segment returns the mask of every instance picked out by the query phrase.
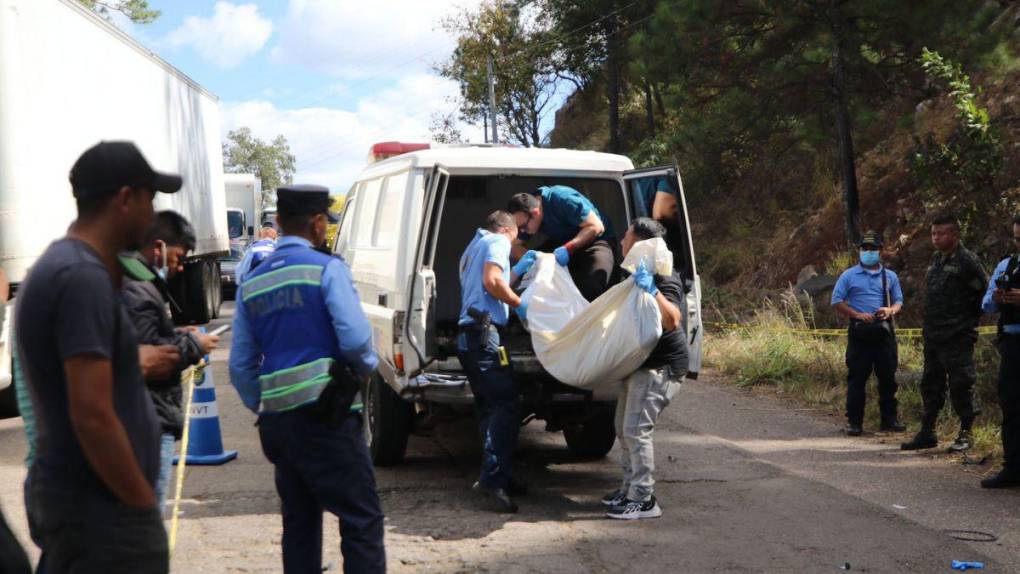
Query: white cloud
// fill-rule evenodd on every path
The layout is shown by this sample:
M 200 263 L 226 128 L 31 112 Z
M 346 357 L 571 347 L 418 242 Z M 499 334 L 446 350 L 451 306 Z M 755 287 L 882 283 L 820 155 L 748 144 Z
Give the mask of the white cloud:
M 273 25 L 270 20 L 260 15 L 258 6 L 254 4 L 234 4 L 224 1 L 220 1 L 215 4 L 213 15 L 209 17 L 188 16 L 180 26 L 168 34 L 164 42 L 173 47 L 189 46 L 196 50 L 202 58 L 222 68 L 229 68 L 238 65 L 246 58 L 258 52 L 265 45 L 273 31 Z
M 439 28 L 439 20 L 461 8 L 477 6 L 481 0 L 374 0 L 369 2 L 326 0 L 290 0 L 287 14 L 279 26 L 278 41 L 271 51 L 273 61 L 281 64 L 302 66 L 337 76 L 353 78 L 382 75 L 394 77 L 409 72 L 423 72 L 434 62 L 449 54 L 455 40 Z
M 428 141 L 428 126 L 433 113 L 450 113 L 456 106 L 447 99 L 456 93 L 456 85 L 435 76 L 422 73 L 404 77 L 392 87 L 364 97 L 351 109 L 316 107 L 282 109 L 267 101 L 221 102 L 223 133 L 244 126 L 250 127 L 255 135 L 268 142 L 279 133 L 286 137 L 297 160 L 296 182 L 326 184 L 335 192 L 345 192 L 364 166 L 370 146 L 380 141 L 398 140 L 415 142 Z M 468 126 L 464 130 L 465 136 L 478 142 L 482 139 L 481 129 Z

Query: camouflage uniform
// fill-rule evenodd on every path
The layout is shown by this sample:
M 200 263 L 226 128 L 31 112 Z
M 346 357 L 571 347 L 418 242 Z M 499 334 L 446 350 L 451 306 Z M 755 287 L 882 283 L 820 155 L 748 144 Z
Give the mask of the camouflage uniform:
M 973 387 L 976 381 L 976 373 L 973 355 L 977 336 L 976 330 L 981 314 L 981 302 L 988 278 L 974 253 L 959 245 L 956 251 L 948 256 L 936 251 L 926 275 L 927 290 L 923 312 L 924 368 L 921 384 L 925 422 L 933 425 L 945 401 L 947 378 L 950 397 L 955 413 L 968 425 L 976 414 L 973 403 Z

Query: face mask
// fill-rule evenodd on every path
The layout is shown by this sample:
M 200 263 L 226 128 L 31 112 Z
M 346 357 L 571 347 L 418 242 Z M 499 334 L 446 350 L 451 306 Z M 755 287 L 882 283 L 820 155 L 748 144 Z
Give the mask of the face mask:
M 879 251 L 872 251 L 860 250 L 860 261 L 862 265 L 867 266 L 874 266 L 879 264 L 880 259 L 880 255 Z

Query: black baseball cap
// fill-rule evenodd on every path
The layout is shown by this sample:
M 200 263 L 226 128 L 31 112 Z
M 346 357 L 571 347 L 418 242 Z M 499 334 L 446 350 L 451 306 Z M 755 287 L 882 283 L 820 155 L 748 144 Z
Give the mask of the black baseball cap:
M 325 214 L 330 223 L 339 223 L 339 217 L 329 209 L 332 203 L 329 194 L 329 189 L 324 186 L 305 184 L 277 187 L 277 208 L 280 214 L 286 215 L 306 215 Z
M 178 175 L 154 171 L 136 145 L 129 141 L 102 141 L 83 152 L 71 169 L 69 177 L 74 197 L 91 197 L 113 194 L 123 186 L 142 187 L 165 193 L 174 193 L 180 190 L 183 179 Z
M 858 246 L 865 246 L 865 245 L 877 247 L 883 247 L 882 235 L 874 231 L 867 231 L 862 236 Z

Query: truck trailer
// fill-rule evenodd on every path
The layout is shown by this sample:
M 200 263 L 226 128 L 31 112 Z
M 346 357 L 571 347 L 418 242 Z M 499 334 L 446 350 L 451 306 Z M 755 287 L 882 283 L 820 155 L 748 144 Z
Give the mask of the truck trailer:
M 184 215 L 195 227 L 198 248 L 187 258 L 186 269 L 170 286 L 179 308 L 174 317 L 181 323 L 204 323 L 217 315 L 221 298 L 217 258 L 229 253 L 220 135 L 218 98 L 110 23 L 73 0 L 0 0 L 0 264 L 12 283 L 14 295 L 29 269 L 50 243 L 64 234 L 77 213 L 68 178 L 70 167 L 82 152 L 100 140 L 130 140 L 135 142 L 155 169 L 179 173 L 185 182 L 180 194 L 157 194 L 156 209 L 172 209 Z

